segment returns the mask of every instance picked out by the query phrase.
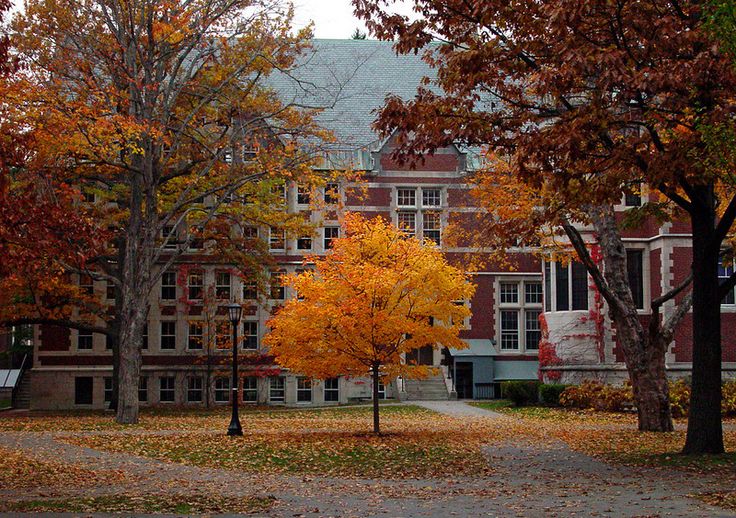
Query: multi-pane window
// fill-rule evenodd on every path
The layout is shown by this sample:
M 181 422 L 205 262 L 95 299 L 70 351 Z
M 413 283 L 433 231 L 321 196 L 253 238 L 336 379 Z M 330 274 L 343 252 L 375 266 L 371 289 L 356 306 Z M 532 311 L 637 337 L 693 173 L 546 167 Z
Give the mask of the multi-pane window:
M 191 321 L 188 325 L 188 329 L 187 348 L 190 350 L 201 350 L 203 347 L 203 331 L 204 327 L 203 322 L 199 321 Z
M 254 240 L 259 238 L 259 234 L 258 227 L 252 226 L 247 226 L 243 228 L 243 236 L 245 239 Z
M 176 273 L 174 272 L 167 271 L 162 273 L 161 280 L 161 300 L 176 300 Z
M 422 207 L 441 207 L 441 189 L 431 188 L 429 189 L 425 188 L 422 191 Z
M 728 281 L 729 278 L 733 275 L 734 271 L 734 265 L 732 264 L 725 266 L 723 260 L 724 259 L 719 259 L 718 275 L 719 277 L 719 284 L 722 284 Z M 726 305 L 731 305 L 736 304 L 735 288 L 731 288 L 728 292 L 725 297 L 721 300 L 721 304 Z
M 302 236 L 304 237 L 299 237 L 297 240 L 297 249 L 300 250 L 311 250 L 312 248 L 312 240 L 311 236 Z
M 269 383 L 269 397 L 270 401 L 275 402 L 283 402 L 285 397 L 285 381 L 284 377 L 280 377 L 271 377 Z
M 582 263 L 576 261 L 571 263 L 572 280 L 571 278 L 572 306 L 573 310 L 588 310 L 588 284 L 587 271 Z
M 190 230 L 191 238 L 189 244 L 189 248 L 193 250 L 200 250 L 204 248 L 203 228 L 199 227 L 192 227 Z
M 422 214 L 423 220 L 423 238 L 434 241 L 437 245 L 441 245 L 441 216 L 439 212 L 425 212 Z
M 203 381 L 202 377 L 188 377 L 187 380 L 187 402 L 192 403 L 198 402 L 202 402 L 203 396 Z
M 525 310 L 525 346 L 527 350 L 539 350 L 539 343 L 541 339 L 541 328 L 539 318 L 541 314 L 541 310 Z
M 159 402 L 175 402 L 175 379 L 172 375 L 168 377 L 163 377 L 159 378 Z
M 160 321 L 160 350 L 174 350 L 176 347 L 176 321 Z
M 339 378 L 331 378 L 324 381 L 324 401 L 329 402 L 339 402 Z
M 113 381 L 112 377 L 104 377 L 104 397 L 103 401 L 106 403 L 110 403 L 112 401 L 113 385 Z
M 93 333 L 89 331 L 83 330 L 79 330 L 77 337 L 77 350 L 91 350 L 93 347 Z
M 254 300 L 258 298 L 257 284 L 252 282 L 244 282 L 243 287 L 243 300 Z
M 552 311 L 552 272 L 551 263 L 545 261 L 544 266 L 544 307 L 545 311 Z
M 327 204 L 335 204 L 339 203 L 339 185 L 336 183 L 327 183 L 324 188 L 324 202 Z
M 272 272 L 270 276 L 270 291 L 271 299 L 281 300 L 285 299 L 284 272 Z
M 148 402 L 148 382 L 147 384 L 148 378 L 143 376 L 139 378 L 138 397 L 139 402 Z
M 307 205 L 311 202 L 311 197 L 310 193 L 311 189 L 308 187 L 303 187 L 299 186 L 297 189 L 297 204 L 303 205 Z
M 93 281 L 92 277 L 88 275 L 83 274 L 79 276 L 79 286 L 81 291 L 89 295 L 94 295 L 94 288 Z
M 641 185 L 640 183 L 631 187 L 626 191 L 625 198 L 625 207 L 638 207 L 642 205 L 641 189 Z
M 528 281 L 524 283 L 525 293 L 525 304 L 542 304 L 543 300 L 543 291 L 541 282 Z
M 416 207 L 416 189 L 401 189 L 401 188 L 397 190 L 397 205 L 401 207 Z
M 515 304 L 518 303 L 518 283 L 513 283 L 502 282 L 500 285 L 500 303 L 511 303 Z
M 584 266 L 576 260 L 567 264 L 560 262 L 554 263 L 554 284 L 555 294 L 554 298 L 555 308 L 547 307 L 548 311 L 588 310 L 588 283 L 587 272 Z M 545 265 L 545 274 L 548 279 L 553 270 Z M 552 285 L 551 278 L 548 285 Z
M 285 231 L 282 229 L 278 229 L 270 226 L 269 233 L 269 248 L 272 250 L 281 250 L 285 249 L 285 241 L 286 243 Z
M 165 225 L 161 231 L 161 236 L 163 244 L 163 248 L 169 250 L 177 248 L 177 238 L 175 228 L 173 225 Z
M 386 387 L 384 383 L 380 382 L 379 381 L 378 390 L 378 399 L 382 399 L 380 400 L 386 399 Z
M 258 350 L 258 321 L 244 321 L 243 326 L 244 329 L 243 334 L 243 348 L 247 350 Z
M 397 215 L 398 221 L 398 225 L 399 229 L 403 231 L 407 236 L 416 236 L 416 213 L 412 211 L 399 211 Z
M 106 299 L 109 301 L 114 301 L 116 298 L 116 287 L 114 282 L 110 280 L 107 280 L 106 285 Z
M 627 276 L 633 299 L 637 309 L 644 309 L 644 290 L 643 267 L 643 250 L 633 250 L 626 250 L 627 268 Z
M 327 250 L 332 248 L 333 240 L 339 238 L 339 226 L 329 226 L 324 228 L 324 249 Z
M 523 350 L 536 352 L 539 347 L 539 341 L 541 337 L 541 329 L 539 318 L 542 312 L 543 295 L 541 282 L 533 280 L 526 280 L 522 281 L 505 281 L 499 283 L 499 303 L 501 308 L 499 313 L 500 347 L 501 351 L 519 351 Z
M 312 380 L 308 378 L 297 378 L 297 402 L 312 402 Z
M 243 390 L 242 394 L 243 402 L 252 403 L 257 403 L 257 378 L 253 376 L 248 376 L 243 378 Z
M 225 403 L 229 402 L 230 394 L 230 379 L 226 377 L 220 377 L 215 380 L 214 400 L 218 403 Z
M 230 300 L 231 296 L 231 274 L 228 272 L 220 271 L 216 273 L 216 298 L 219 300 Z
M 143 330 L 142 337 L 141 349 L 146 350 L 148 349 L 148 343 L 149 339 L 148 330 L 148 325 L 147 322 L 144 326 Z
M 500 314 L 501 318 L 501 350 L 519 350 L 519 310 L 502 310 Z
M 188 276 L 188 300 L 201 300 L 203 296 L 204 276 L 203 271 L 191 271 Z

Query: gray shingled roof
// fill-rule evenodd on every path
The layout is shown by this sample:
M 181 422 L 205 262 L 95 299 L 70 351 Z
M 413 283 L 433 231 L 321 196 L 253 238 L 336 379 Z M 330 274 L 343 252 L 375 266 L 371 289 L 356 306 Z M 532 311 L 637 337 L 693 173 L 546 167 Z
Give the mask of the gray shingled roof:
M 269 81 L 287 103 L 293 101 L 307 106 L 327 108 L 318 117 L 322 126 L 332 131 L 338 140 L 337 147 L 356 149 L 378 143 L 378 136 L 370 127 L 376 116 L 376 110 L 382 105 L 387 94 L 394 94 L 406 99 L 413 98 L 422 78 L 426 76 L 434 77 L 434 71 L 417 55 L 396 55 L 391 43 L 371 40 L 318 40 L 313 40 L 313 46 L 290 77 L 282 73 L 272 75 Z

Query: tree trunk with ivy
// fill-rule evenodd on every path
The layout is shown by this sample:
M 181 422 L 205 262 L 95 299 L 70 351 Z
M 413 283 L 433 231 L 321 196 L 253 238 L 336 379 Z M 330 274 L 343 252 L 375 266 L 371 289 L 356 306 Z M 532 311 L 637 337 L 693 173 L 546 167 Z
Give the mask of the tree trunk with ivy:
M 594 228 L 603 259 L 603 273 L 592 259 L 585 243 L 577 229 L 567 221 L 563 226 L 574 248 L 607 304 L 616 329 L 616 337 L 624 353 L 624 359 L 632 387 L 634 402 L 637 409 L 639 430 L 665 432 L 673 430 L 665 362 L 667 348 L 672 340 L 674 329 L 691 307 L 691 296 L 685 297 L 663 324 L 660 319 L 659 310 L 662 305 L 682 292 L 689 285 L 689 280 L 666 294 L 652 301 L 652 316 L 649 327 L 645 329 L 638 312 L 629 283 L 626 251 L 612 206 L 588 207 L 587 213 Z

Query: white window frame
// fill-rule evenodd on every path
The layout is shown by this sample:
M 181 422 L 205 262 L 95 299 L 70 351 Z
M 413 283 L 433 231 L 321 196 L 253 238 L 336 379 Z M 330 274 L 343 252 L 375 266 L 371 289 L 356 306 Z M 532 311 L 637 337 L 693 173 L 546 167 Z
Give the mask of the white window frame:
M 242 399 L 243 403 L 254 404 L 258 403 L 258 378 L 254 376 L 244 376 L 242 379 Z M 249 393 L 255 393 L 255 397 L 251 399 L 247 399 L 245 395 Z
M 259 349 L 260 342 L 259 335 L 259 320 L 243 320 L 243 339 L 242 346 L 243 350 L 256 351 Z M 255 347 L 246 346 L 250 338 L 255 337 Z M 254 325 L 255 325 L 255 334 L 252 333 L 252 329 L 248 329 L 248 327 Z
M 269 378 L 269 401 L 277 403 L 285 403 L 285 390 L 286 388 L 285 377 L 281 376 L 273 376 Z M 280 391 L 281 396 L 274 396 L 275 391 L 278 394 Z M 274 383 L 274 382 L 276 382 L 276 387 Z
M 187 350 L 192 351 L 200 351 L 204 349 L 204 337 L 205 325 L 204 321 L 198 320 L 190 320 L 187 324 Z M 192 346 L 192 338 L 198 338 L 199 340 L 198 345 Z M 198 327 L 200 333 L 192 333 L 193 326 Z
M 332 248 L 331 244 L 334 239 L 338 239 L 340 236 L 340 226 L 325 226 L 323 232 L 323 249 L 328 250 Z M 336 236 L 328 236 L 328 229 L 330 233 L 335 232 Z
M 202 376 L 187 376 L 186 398 L 186 402 L 194 404 L 203 403 L 205 391 L 204 390 L 204 381 Z M 190 396 L 192 392 L 199 392 L 199 399 L 191 399 Z M 193 382 L 199 382 L 198 383 L 199 387 L 192 387 Z M 197 386 L 197 383 L 193 384 Z
M 313 401 L 313 382 L 310 378 L 304 377 L 298 377 L 296 381 L 296 400 L 297 404 L 311 404 Z M 308 394 L 308 399 L 301 400 L 300 398 Z
M 229 403 L 231 391 L 230 386 L 230 378 L 226 376 L 216 377 L 214 384 L 214 403 Z M 217 397 L 223 393 L 227 396 L 223 399 Z M 219 388 L 218 385 L 222 385 Z
M 158 378 L 159 382 L 159 403 L 172 404 L 176 402 L 176 378 L 173 376 L 163 376 Z M 167 392 L 171 392 L 172 396 L 171 400 L 166 400 L 162 399 L 162 395 L 164 391 Z M 164 380 L 171 381 L 172 385 L 171 387 L 163 388 Z
M 160 280 L 160 300 L 176 300 L 177 296 L 177 276 L 176 272 L 170 271 L 166 271 L 162 273 Z M 170 290 L 169 289 L 173 288 L 173 297 L 164 297 L 164 289 Z M 173 276 L 173 284 L 170 282 L 172 281 L 171 276 Z
M 215 272 L 215 299 L 220 300 L 228 301 L 232 300 L 232 274 L 227 271 L 220 270 Z M 220 291 L 227 291 L 227 296 L 221 296 Z M 226 275 L 226 282 L 222 282 L 225 278 Z
M 523 276 L 505 277 L 501 276 L 495 280 L 495 290 L 497 303 L 496 316 L 496 337 L 499 353 L 504 354 L 538 354 L 538 349 L 531 349 L 527 347 L 527 331 L 541 331 L 538 323 L 536 329 L 527 328 L 527 312 L 533 312 L 541 315 L 543 311 L 544 296 L 540 302 L 527 302 L 527 285 L 538 284 L 543 281 L 539 277 Z M 502 325 L 502 316 L 505 311 L 515 312 L 517 316 L 517 327 L 515 336 L 518 340 L 518 348 L 504 348 L 504 336 L 508 336 Z M 507 288 L 506 293 L 511 294 L 515 293 L 515 297 L 502 297 L 503 288 Z M 508 289 L 510 285 L 516 285 L 516 290 Z
M 331 378 L 323 381 L 323 400 L 326 402 L 331 402 L 340 403 L 340 382 L 339 378 Z M 334 395 L 334 399 L 328 399 L 328 394 Z M 328 387 L 328 382 L 331 386 L 334 381 L 334 387 Z
M 177 324 L 176 320 L 161 320 L 159 323 L 159 351 L 176 351 Z M 174 345 L 172 348 L 166 347 L 165 349 L 163 346 L 163 341 L 164 337 L 173 337 L 173 341 Z M 174 334 L 163 334 L 164 329 L 163 328 L 164 324 L 169 324 L 173 325 Z

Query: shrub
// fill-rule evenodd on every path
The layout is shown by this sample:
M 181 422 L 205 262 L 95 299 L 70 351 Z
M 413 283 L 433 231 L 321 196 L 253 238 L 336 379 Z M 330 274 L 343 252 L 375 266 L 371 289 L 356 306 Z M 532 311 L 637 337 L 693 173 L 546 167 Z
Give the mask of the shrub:
M 689 412 L 689 408 L 691 391 L 689 383 L 683 379 L 679 379 L 669 383 L 669 393 L 671 413 L 673 417 L 677 418 L 687 416 Z
M 722 413 L 725 415 L 736 415 L 736 381 L 728 381 L 723 384 L 722 391 Z
M 586 380 L 581 385 L 575 386 L 569 386 L 565 388 L 559 398 L 560 405 L 570 408 L 590 409 L 590 408 L 602 411 L 620 411 L 632 403 L 633 399 L 631 387 L 627 385 L 619 387 L 609 385 L 605 385 L 598 381 Z
M 539 402 L 538 401 L 538 397 L 540 382 L 538 381 L 506 381 L 501 383 L 501 393 L 503 398 L 511 400 L 515 406 L 523 406 Z
M 539 393 L 540 403 L 551 406 L 560 406 L 560 396 L 568 386 L 564 384 L 555 384 L 542 384 L 539 388 Z

